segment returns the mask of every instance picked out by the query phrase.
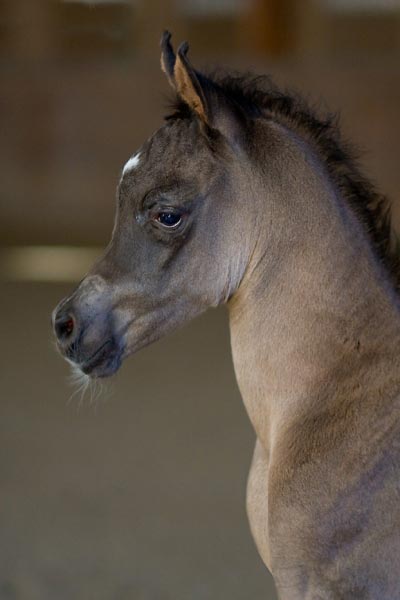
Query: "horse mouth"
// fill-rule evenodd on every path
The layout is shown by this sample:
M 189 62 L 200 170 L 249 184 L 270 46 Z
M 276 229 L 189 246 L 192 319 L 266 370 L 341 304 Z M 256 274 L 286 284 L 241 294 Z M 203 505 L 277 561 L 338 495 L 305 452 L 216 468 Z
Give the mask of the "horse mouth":
M 87 359 L 79 364 L 79 367 L 82 372 L 93 377 L 108 377 L 115 373 L 121 365 L 121 355 L 122 353 L 118 345 L 112 337 L 105 342 Z

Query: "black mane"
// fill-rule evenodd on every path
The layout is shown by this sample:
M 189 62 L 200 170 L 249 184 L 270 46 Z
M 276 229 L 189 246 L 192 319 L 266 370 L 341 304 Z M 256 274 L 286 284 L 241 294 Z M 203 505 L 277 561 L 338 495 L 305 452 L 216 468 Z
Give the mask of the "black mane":
M 241 75 L 221 73 L 215 73 L 207 77 L 200 76 L 202 85 L 215 86 L 241 114 L 250 119 L 255 116 L 263 116 L 268 117 L 302 134 L 318 153 L 326 167 L 329 175 L 362 223 L 378 257 L 386 267 L 394 280 L 396 287 L 400 288 L 400 254 L 397 248 L 393 249 L 391 219 L 391 207 L 388 198 L 377 191 L 371 182 L 366 179 L 359 169 L 356 153 L 349 145 L 341 139 L 337 116 L 330 114 L 321 117 L 302 97 L 295 93 L 286 93 L 277 88 L 268 76 Z M 195 118 L 191 110 L 178 96 L 171 104 L 172 112 L 165 118 L 170 119 L 180 118 L 187 119 Z

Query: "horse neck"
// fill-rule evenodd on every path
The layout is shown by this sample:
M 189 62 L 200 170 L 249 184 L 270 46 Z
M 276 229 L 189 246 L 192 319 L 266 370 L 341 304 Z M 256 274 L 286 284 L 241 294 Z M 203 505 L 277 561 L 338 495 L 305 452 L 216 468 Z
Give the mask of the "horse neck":
M 379 357 L 391 352 L 396 355 L 400 336 L 398 301 L 386 274 L 378 263 L 360 223 L 325 175 L 324 170 L 304 144 L 294 137 L 285 140 L 274 159 L 268 158 L 268 176 L 261 174 L 259 187 L 250 202 L 257 216 L 251 225 L 253 240 L 253 253 L 240 287 L 229 303 L 231 338 L 234 364 L 238 382 L 249 415 L 258 436 L 265 445 L 270 445 L 272 438 L 280 429 L 301 418 L 317 404 L 334 402 L 350 372 L 356 373 L 363 363 L 360 357 L 374 355 L 375 359 L 368 372 L 371 386 L 375 385 L 384 372 Z

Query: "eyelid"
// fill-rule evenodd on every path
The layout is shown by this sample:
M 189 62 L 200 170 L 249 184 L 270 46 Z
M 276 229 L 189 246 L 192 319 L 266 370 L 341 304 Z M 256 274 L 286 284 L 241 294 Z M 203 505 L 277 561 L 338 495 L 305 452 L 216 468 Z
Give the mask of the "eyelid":
M 150 210 L 150 212 L 158 212 L 156 213 L 167 212 L 176 213 L 178 212 L 182 214 L 186 213 L 185 212 L 184 209 L 180 207 L 176 207 L 168 205 L 162 205 L 158 204 L 153 206 Z
M 182 220 L 188 214 L 188 210 L 181 206 L 172 206 L 168 204 L 161 204 L 157 202 L 150 208 L 146 210 L 146 212 L 150 219 L 153 220 L 161 213 L 168 212 L 181 215 Z
M 151 190 L 144 195 L 142 202 L 142 209 L 148 210 L 152 208 L 155 204 L 161 204 L 165 203 L 168 206 L 171 202 L 170 197 L 176 196 L 171 188 L 157 188 Z

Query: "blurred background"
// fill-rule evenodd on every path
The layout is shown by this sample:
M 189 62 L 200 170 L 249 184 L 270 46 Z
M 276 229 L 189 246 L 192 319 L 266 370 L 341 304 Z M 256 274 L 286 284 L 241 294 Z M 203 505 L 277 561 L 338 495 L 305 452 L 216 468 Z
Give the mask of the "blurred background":
M 214 310 L 173 335 L 132 357 L 113 380 L 82 396 L 68 381 L 68 367 L 55 352 L 50 327 L 50 311 L 77 281 L 108 240 L 113 222 L 115 189 L 124 162 L 161 123 L 168 86 L 159 68 L 159 38 L 164 27 L 172 30 L 175 44 L 187 38 L 191 45 L 190 57 L 197 67 L 220 65 L 270 74 L 283 86 L 295 87 L 324 108 L 340 111 L 343 131 L 362 151 L 363 170 L 392 198 L 395 224 L 400 220 L 400 0 L 112 0 L 92 1 L 0 0 L 1 135 L 0 140 L 0 318 L 2 343 L 0 349 L 0 600 L 148 600 L 275 599 L 272 581 L 258 556 L 249 533 L 245 511 L 245 487 L 254 438 L 237 389 L 231 361 L 225 310 Z

